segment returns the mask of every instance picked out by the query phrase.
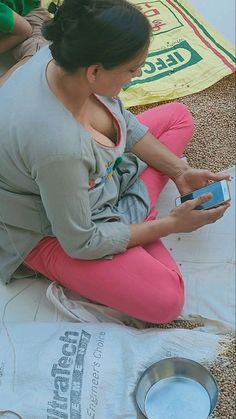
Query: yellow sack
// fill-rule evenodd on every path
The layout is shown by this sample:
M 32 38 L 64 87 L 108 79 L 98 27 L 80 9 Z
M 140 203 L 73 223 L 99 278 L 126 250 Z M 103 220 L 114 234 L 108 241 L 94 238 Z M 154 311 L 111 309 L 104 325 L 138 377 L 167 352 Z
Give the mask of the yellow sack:
M 205 89 L 227 75 L 235 71 L 235 48 L 227 41 L 212 27 L 184 0 L 159 0 L 143 2 L 131 0 L 150 20 L 153 30 L 153 37 L 146 61 L 143 65 L 141 76 L 133 79 L 129 84 L 124 87 L 120 95 L 126 107 L 163 101 L 185 96 Z

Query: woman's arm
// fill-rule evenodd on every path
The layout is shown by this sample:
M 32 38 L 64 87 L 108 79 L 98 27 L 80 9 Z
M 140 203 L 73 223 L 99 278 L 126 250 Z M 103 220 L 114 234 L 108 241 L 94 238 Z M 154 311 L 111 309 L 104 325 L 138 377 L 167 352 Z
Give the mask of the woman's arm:
M 81 158 L 80 153 L 73 156 L 59 155 L 54 158 L 48 157 L 48 161 L 41 161 L 39 166 L 35 166 L 32 172 L 33 177 L 35 178 L 40 191 L 41 199 L 53 232 L 56 237 L 67 254 L 74 258 L 91 260 L 101 258 L 105 256 L 125 252 L 129 239 L 129 233 L 128 226 L 118 221 L 111 222 L 95 221 L 92 220 L 91 204 L 91 198 L 88 191 L 90 187 L 89 182 L 89 173 L 91 165 L 90 156 Z M 99 200 L 99 188 L 96 195 Z
M 14 25 L 10 33 L 0 33 L 0 53 L 3 53 L 9 50 L 25 40 L 25 39 L 29 38 L 32 32 L 32 28 L 30 24 L 23 17 L 16 13 L 12 11 L 14 20 Z
M 164 145 L 148 132 L 143 138 L 132 147 L 131 151 L 135 154 L 142 160 L 146 162 L 146 163 L 167 176 L 174 181 L 179 191 L 182 195 L 207 185 L 209 181 L 218 181 L 224 179 L 229 180 L 230 176 L 222 173 L 214 173 L 205 169 L 196 169 L 189 166 L 184 160 L 179 158 Z
M 210 210 L 195 210 L 197 206 L 211 198 L 211 194 L 207 194 L 187 202 L 172 210 L 169 216 L 159 220 L 150 221 L 139 225 L 133 225 L 129 226 L 130 236 L 128 247 L 147 244 L 173 233 L 190 232 L 195 230 L 209 223 L 213 223 L 224 215 L 224 213 L 230 205 L 229 203 Z M 216 181 L 222 179 L 228 179 L 229 175 L 213 173 L 207 170 L 201 169 L 193 169 L 184 161 L 176 156 L 148 132 L 145 136 L 132 147 L 131 151 L 150 166 L 171 178 L 176 184 L 181 194 L 183 194 L 206 185 L 209 180 Z
M 173 180 L 181 173 L 188 169 L 189 167 L 187 163 L 181 159 L 177 157 L 165 146 L 159 141 L 149 132 L 145 134 L 145 136 L 132 147 L 131 152 L 137 155 L 140 159 L 144 161 L 150 166 L 154 168 L 162 173 L 166 175 Z

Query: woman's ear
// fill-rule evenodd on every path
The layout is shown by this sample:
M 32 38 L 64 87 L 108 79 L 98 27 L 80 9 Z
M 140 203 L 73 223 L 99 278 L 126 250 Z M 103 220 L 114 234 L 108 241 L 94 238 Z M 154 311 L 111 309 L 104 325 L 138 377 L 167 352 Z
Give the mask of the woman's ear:
M 102 67 L 100 64 L 92 64 L 94 65 L 90 65 L 87 69 L 87 73 L 86 73 L 89 83 L 94 84 L 96 82 L 98 75 L 99 77 L 100 71 Z

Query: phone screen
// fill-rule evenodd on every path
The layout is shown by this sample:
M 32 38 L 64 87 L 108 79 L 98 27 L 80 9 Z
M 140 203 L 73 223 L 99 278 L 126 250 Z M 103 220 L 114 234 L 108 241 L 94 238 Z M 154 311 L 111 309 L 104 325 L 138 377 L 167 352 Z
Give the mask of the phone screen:
M 220 182 L 210 183 L 209 185 L 198 190 L 196 190 L 191 193 L 181 197 L 181 201 L 182 203 L 190 199 L 193 199 L 205 193 L 211 192 L 213 194 L 213 198 L 202 204 L 196 207 L 196 209 L 207 209 L 207 208 L 216 206 L 223 202 L 225 200 L 221 184 Z

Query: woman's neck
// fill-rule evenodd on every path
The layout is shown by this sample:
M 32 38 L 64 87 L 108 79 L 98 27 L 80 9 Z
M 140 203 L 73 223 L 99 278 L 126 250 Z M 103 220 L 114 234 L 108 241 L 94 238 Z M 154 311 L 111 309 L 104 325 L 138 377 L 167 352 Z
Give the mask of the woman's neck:
M 49 62 L 46 71 L 46 75 L 49 87 L 55 95 L 73 115 L 76 118 L 83 116 L 84 112 L 85 112 L 87 103 L 92 93 L 89 88 L 85 75 L 85 71 L 86 70 L 82 69 L 78 72 L 70 74 L 71 73 L 66 73 L 63 69 L 55 64 L 54 60 Z

